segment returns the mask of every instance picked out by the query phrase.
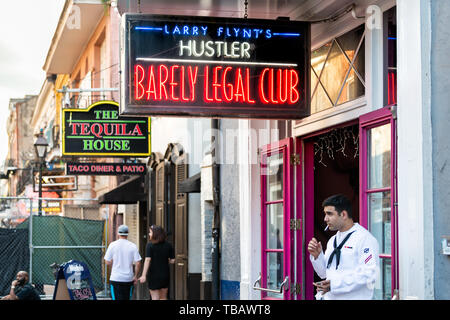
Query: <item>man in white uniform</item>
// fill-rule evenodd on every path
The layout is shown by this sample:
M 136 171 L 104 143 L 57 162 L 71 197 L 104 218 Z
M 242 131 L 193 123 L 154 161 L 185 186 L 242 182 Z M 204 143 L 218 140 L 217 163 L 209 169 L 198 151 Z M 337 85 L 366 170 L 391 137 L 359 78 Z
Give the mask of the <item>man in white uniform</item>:
M 110 278 L 111 290 L 111 295 L 113 300 L 131 300 L 133 286 L 137 283 L 138 275 L 140 271 L 141 263 L 141 257 L 135 244 L 127 240 L 128 236 L 128 227 L 125 225 L 120 225 L 118 231 L 119 239 L 111 243 L 106 251 L 104 259 L 105 259 L 107 265 L 112 267 Z M 133 265 L 135 266 L 133 273 Z
M 308 250 L 310 254 L 310 260 L 316 273 L 324 280 L 314 284 L 317 288 L 316 299 L 335 300 L 365 300 L 372 299 L 375 283 L 379 274 L 378 265 L 378 243 L 368 230 L 353 221 L 350 201 L 344 195 L 335 195 L 324 200 L 323 205 L 325 216 L 324 220 L 331 231 L 338 231 L 328 242 L 325 253 L 323 253 L 321 243 L 314 238 L 308 243 Z

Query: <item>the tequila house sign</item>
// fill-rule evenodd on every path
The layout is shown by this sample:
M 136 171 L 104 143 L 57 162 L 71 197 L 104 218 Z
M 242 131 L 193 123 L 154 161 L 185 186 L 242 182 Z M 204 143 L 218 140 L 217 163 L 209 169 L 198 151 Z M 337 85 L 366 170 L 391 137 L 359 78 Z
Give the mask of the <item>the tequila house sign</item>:
M 212 117 L 231 117 L 289 119 L 299 119 L 310 115 L 310 27 L 308 23 L 296 21 L 174 16 L 168 16 L 137 14 L 125 14 L 122 19 L 121 52 L 121 114 L 138 115 L 164 115 Z
M 86 109 L 63 109 L 62 115 L 63 119 L 62 124 L 62 155 L 68 155 L 91 156 L 115 156 L 138 157 L 145 157 L 149 156 L 151 152 L 150 141 L 150 117 L 125 117 L 119 115 L 119 107 L 118 103 L 111 101 L 102 101 L 93 104 Z

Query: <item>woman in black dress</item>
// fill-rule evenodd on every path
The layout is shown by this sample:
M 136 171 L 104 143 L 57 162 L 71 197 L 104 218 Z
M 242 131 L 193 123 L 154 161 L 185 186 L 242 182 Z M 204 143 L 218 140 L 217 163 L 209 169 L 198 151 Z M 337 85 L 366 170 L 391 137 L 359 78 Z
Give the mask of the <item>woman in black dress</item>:
M 166 241 L 167 236 L 163 228 L 159 226 L 152 225 L 149 229 L 149 236 L 150 242 L 147 243 L 146 250 L 146 256 L 142 275 L 139 280 L 143 284 L 148 278 L 148 286 L 152 300 L 167 300 L 167 296 L 169 284 L 169 264 L 175 264 L 174 250 L 171 244 Z

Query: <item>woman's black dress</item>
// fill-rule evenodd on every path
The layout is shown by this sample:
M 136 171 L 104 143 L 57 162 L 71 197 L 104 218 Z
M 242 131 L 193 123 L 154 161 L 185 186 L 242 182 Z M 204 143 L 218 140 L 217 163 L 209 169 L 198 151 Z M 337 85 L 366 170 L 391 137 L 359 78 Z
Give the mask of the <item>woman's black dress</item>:
M 150 265 L 147 276 L 147 280 L 149 289 L 154 290 L 165 288 L 169 288 L 169 278 L 170 274 L 169 267 L 169 259 L 174 259 L 174 250 L 171 244 L 167 242 L 162 242 L 155 244 L 148 242 L 146 248 L 146 257 L 151 258 Z

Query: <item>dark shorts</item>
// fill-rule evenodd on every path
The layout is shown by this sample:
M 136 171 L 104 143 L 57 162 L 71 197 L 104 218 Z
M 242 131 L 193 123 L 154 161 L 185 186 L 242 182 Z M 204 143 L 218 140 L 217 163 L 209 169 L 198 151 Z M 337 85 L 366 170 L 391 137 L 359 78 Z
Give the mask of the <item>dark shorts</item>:
M 124 282 L 110 281 L 111 289 L 111 294 L 112 300 L 131 300 L 132 295 L 133 291 L 133 282 Z

